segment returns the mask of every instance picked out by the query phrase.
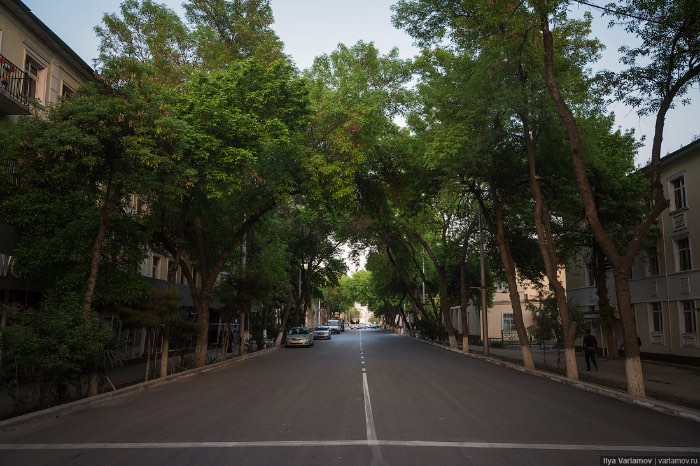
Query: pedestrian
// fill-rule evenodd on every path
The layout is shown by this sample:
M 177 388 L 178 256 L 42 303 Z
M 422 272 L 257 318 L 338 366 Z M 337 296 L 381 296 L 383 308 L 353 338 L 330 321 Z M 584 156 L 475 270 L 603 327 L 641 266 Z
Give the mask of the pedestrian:
M 596 359 L 597 345 L 597 340 L 594 335 L 591 334 L 590 330 L 587 330 L 586 334 L 583 339 L 583 343 L 582 343 L 588 372 L 591 371 L 591 361 L 595 369 L 597 372 L 598 368 Z

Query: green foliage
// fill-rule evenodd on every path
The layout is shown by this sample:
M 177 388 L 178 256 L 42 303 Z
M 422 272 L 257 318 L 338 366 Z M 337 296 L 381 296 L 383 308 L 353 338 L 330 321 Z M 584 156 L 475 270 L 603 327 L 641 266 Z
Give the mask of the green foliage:
M 4 351 L 2 365 L 2 383 L 9 391 L 15 402 L 17 413 L 47 407 L 74 397 L 81 393 L 84 375 L 97 371 L 101 371 L 109 364 L 119 363 L 120 358 L 111 348 L 115 337 L 113 332 L 102 325 L 96 315 L 85 320 L 79 298 L 56 300 L 47 298 L 40 310 L 14 310 L 9 317 L 7 327 L 3 332 Z
M 625 0 L 608 5 L 607 14 L 616 18 L 610 21 L 610 26 L 622 25 L 626 31 L 635 35 L 638 40 L 636 46 L 626 45 L 621 47 L 622 63 L 628 67 L 616 75 L 610 75 L 611 90 L 617 98 L 638 109 L 639 115 L 645 115 L 658 113 L 664 114 L 676 97 L 681 98 L 682 105 L 688 103 L 687 93 L 700 81 L 700 12 L 696 0 L 652 0 L 642 1 Z
M 190 0 L 183 5 L 188 19 L 195 25 L 194 36 L 198 58 L 211 68 L 224 67 L 233 60 L 255 57 L 266 62 L 277 60 L 282 57 L 282 44 L 272 28 L 274 18 L 269 0 Z
M 415 330 L 419 333 L 421 338 L 428 339 L 434 341 L 443 341 L 447 339 L 447 331 L 442 323 L 434 319 L 420 319 L 415 324 Z
M 101 268 L 103 273 L 98 280 L 95 302 L 104 304 L 137 299 L 144 291 L 144 286 L 136 267 L 142 257 L 145 238 L 132 217 L 128 215 L 130 198 L 127 194 L 148 185 L 149 160 L 143 150 L 151 122 L 140 101 L 115 92 L 99 84 L 85 84 L 71 98 L 52 107 L 46 119 L 23 118 L 9 129 L 15 142 L 4 155 L 14 168 L 18 184 L 0 203 L 0 216 L 11 219 L 20 239 L 14 255 L 21 273 L 44 289 L 68 292 L 80 292 L 85 289 L 93 246 L 101 222 L 107 223 L 109 233 L 101 248 Z
M 390 140 L 390 136 L 399 132 L 393 120 L 407 99 L 408 93 L 404 86 L 409 82 L 411 75 L 406 62 L 399 59 L 397 49 L 382 57 L 372 43 L 359 42 L 351 47 L 341 45 L 329 55 L 323 55 L 317 58 L 305 76 L 309 81 L 310 97 L 314 114 L 309 129 L 310 156 L 305 160 L 305 171 L 308 178 L 307 189 L 314 198 L 323 199 L 336 209 L 352 207 L 356 201 L 356 178 L 367 172 Z
M 559 316 L 559 312 L 554 295 L 550 295 L 539 300 L 539 304 L 534 304 L 535 301 L 531 301 L 526 304 L 528 311 L 532 313 L 533 319 L 533 325 L 528 329 L 531 337 L 537 341 L 551 340 L 555 339 L 561 341 L 563 338 L 563 331 Z
M 136 307 L 124 307 L 120 309 L 120 313 L 126 324 L 134 328 L 144 327 L 151 329 L 162 325 L 169 325 L 179 318 L 179 312 L 180 296 L 174 288 L 166 287 L 151 287 L 148 296 L 140 301 Z
M 191 69 L 194 59 L 194 41 L 188 28 L 176 14 L 164 5 L 148 0 L 126 0 L 121 3 L 120 13 L 104 14 L 103 25 L 95 27 L 96 35 L 100 41 L 98 64 L 106 80 L 116 83 L 132 80 L 135 72 L 141 76 L 144 72 L 152 77 L 154 82 L 172 85 L 182 81 Z

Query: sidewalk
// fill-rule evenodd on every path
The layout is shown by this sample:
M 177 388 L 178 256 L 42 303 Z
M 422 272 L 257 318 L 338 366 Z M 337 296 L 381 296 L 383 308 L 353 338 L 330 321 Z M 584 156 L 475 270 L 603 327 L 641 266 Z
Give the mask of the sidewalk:
M 675 404 L 696 410 L 700 410 L 700 367 L 680 365 L 651 361 L 642 360 L 642 367 L 646 394 L 648 398 Z M 580 380 L 586 382 L 626 392 L 625 359 L 613 360 L 597 356 L 598 371 L 587 372 L 583 353 L 577 353 L 577 364 Z M 559 350 L 559 362 L 556 348 L 544 350 L 532 349 L 533 359 L 537 368 L 557 373 L 564 375 L 564 357 L 563 350 Z M 522 365 L 523 358 L 521 349 L 507 349 L 489 347 L 490 357 Z M 483 347 L 470 345 L 470 351 L 483 356 Z

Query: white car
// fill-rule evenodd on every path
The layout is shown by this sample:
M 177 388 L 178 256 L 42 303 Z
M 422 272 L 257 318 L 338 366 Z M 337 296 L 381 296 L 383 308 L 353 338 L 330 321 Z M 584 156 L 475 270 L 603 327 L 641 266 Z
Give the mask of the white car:
M 327 325 L 331 330 L 332 333 L 340 334 L 342 330 L 341 324 L 339 320 L 335 319 L 330 319 L 332 320 L 328 320 Z
M 326 326 L 316 326 L 314 329 L 314 339 L 331 339 L 331 332 L 332 334 L 330 327 Z

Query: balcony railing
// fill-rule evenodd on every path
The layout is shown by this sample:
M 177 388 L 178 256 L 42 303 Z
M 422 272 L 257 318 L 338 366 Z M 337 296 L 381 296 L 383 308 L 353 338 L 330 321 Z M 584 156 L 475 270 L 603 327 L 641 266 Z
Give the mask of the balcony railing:
M 25 72 L 18 67 L 8 59 L 4 55 L 0 54 L 0 114 L 13 114 L 30 113 L 30 100 L 28 95 L 24 92 L 23 85 L 25 78 Z

